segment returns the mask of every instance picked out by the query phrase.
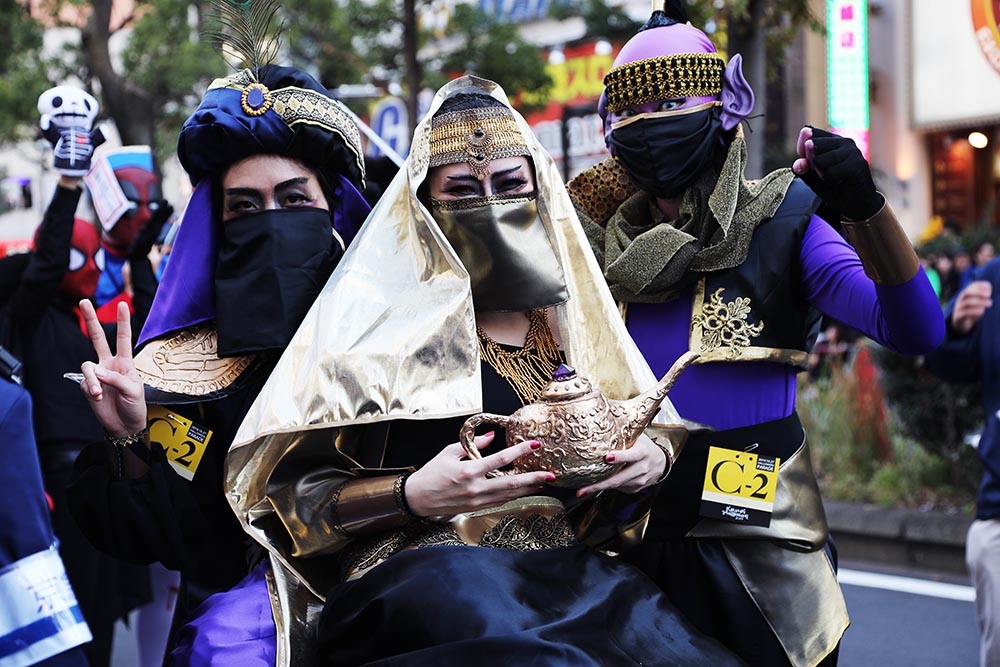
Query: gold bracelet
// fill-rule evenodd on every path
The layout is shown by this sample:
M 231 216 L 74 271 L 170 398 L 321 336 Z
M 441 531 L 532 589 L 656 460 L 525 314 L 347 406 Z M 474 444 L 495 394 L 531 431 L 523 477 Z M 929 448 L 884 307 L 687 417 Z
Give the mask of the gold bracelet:
M 405 484 L 412 472 L 408 471 L 400 474 L 396 479 L 393 488 L 393 493 L 397 508 L 401 513 L 410 517 L 418 518 L 411 509 L 405 495 Z
M 139 460 L 148 465 L 150 457 L 150 452 L 147 444 L 149 436 L 149 430 L 148 426 L 139 431 L 123 437 L 116 437 L 105 431 L 105 439 L 114 447 L 117 470 L 113 471 L 117 480 L 125 479 L 125 470 L 124 453 L 126 449 L 132 452 Z
M 405 502 L 404 491 L 405 480 L 408 472 L 403 473 L 351 479 L 347 481 L 338 488 L 332 499 L 331 507 L 335 529 L 349 536 L 367 535 L 399 527 L 415 518 Z
M 662 450 L 666 458 L 666 464 L 664 472 L 661 476 L 655 483 L 658 484 L 664 481 L 667 477 L 672 469 L 674 461 L 671 451 L 665 446 L 658 443 L 657 437 L 651 437 L 650 440 L 658 447 Z

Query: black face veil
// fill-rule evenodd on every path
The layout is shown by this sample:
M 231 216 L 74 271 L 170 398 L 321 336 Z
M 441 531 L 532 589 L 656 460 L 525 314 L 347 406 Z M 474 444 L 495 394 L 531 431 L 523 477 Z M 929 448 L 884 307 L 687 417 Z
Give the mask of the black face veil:
M 282 349 L 287 345 L 342 253 L 339 239 L 334 235 L 330 211 L 316 208 L 268 210 L 240 217 L 224 223 L 215 274 L 215 288 L 219 356 L 234 356 L 273 349 Z

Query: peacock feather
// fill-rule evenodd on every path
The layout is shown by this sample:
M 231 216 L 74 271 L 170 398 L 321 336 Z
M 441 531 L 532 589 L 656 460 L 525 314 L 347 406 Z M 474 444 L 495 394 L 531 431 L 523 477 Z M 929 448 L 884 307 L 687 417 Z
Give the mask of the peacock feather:
M 283 18 L 276 27 L 272 26 L 281 8 L 280 0 L 212 0 L 213 11 L 209 16 L 220 26 L 218 31 L 206 31 L 205 36 L 214 41 L 217 47 L 224 55 L 234 59 L 244 68 L 248 68 L 252 73 L 258 67 L 271 63 L 276 56 L 280 47 L 280 37 L 286 26 Z

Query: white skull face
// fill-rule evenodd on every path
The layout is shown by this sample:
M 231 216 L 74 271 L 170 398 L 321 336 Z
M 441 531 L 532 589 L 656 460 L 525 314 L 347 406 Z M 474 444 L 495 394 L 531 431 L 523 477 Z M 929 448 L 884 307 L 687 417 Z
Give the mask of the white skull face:
M 95 98 L 83 90 L 72 86 L 57 86 L 42 93 L 38 100 L 38 110 L 42 114 L 43 130 L 49 123 L 58 127 L 85 127 L 90 128 L 99 111 L 99 104 Z

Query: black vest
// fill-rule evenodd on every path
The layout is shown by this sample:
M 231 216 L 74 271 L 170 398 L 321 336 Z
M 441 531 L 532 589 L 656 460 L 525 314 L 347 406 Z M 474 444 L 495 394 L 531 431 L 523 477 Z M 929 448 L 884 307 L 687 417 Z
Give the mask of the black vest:
M 754 232 L 746 260 L 735 268 L 705 274 L 695 287 L 692 314 L 690 349 L 703 354 L 697 363 L 716 361 L 772 361 L 805 367 L 807 354 L 818 332 L 821 314 L 802 298 L 800 252 L 805 231 L 820 201 L 802 181 L 796 179 L 791 184 L 781 205 L 772 218 L 761 223 Z

